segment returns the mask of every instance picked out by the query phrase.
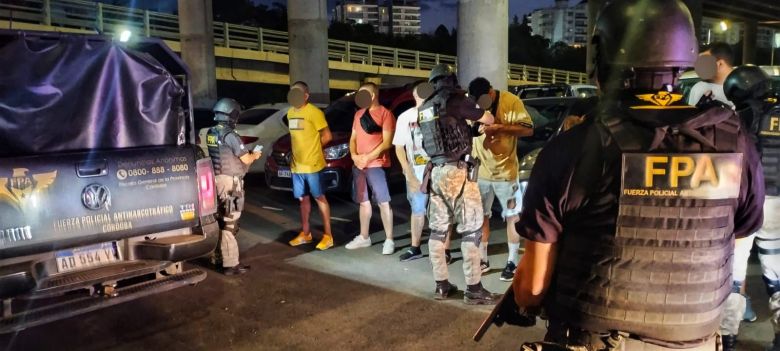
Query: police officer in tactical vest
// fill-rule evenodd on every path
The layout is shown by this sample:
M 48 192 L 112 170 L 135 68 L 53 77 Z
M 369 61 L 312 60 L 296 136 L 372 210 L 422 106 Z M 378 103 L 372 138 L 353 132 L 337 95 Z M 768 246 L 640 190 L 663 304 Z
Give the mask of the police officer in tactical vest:
M 667 350 L 672 349 L 715 350 L 723 306 L 731 288 L 731 261 L 735 237 L 744 237 L 761 227 L 764 186 L 757 151 L 733 110 L 715 104 L 702 109 L 685 105 L 681 95 L 671 90 L 682 69 L 694 66 L 698 47 L 690 12 L 680 0 L 625 0 L 608 2 L 599 14 L 592 39 L 596 53 L 595 76 L 604 96 L 593 118 L 552 140 L 538 156 L 526 191 L 518 232 L 527 239 L 524 253 L 513 283 L 514 299 L 523 314 L 543 307 L 549 319 L 545 342 L 526 343 L 524 350 Z
M 776 334 L 770 350 L 780 350 L 780 217 L 776 214 L 780 213 L 780 105 L 775 96 L 770 96 L 770 78 L 760 67 L 747 65 L 736 68 L 724 81 L 724 91 L 729 100 L 733 102 L 743 123 L 756 142 L 760 153 L 765 183 L 764 221 L 761 229 L 757 232 L 755 237 L 764 280 L 769 298 L 770 318 Z M 726 313 L 730 313 L 736 318 L 724 319 L 734 321 L 730 335 L 723 335 L 724 351 L 736 350 L 736 331 L 744 311 L 744 303 L 740 309 L 731 311 L 727 308 Z M 730 298 L 744 299 L 737 291 Z M 746 244 L 752 246 L 752 242 Z
M 207 136 L 207 143 L 208 151 L 213 163 L 219 205 L 218 218 L 221 230 L 220 243 L 215 253 L 215 264 L 227 275 L 244 274 L 250 268 L 239 263 L 239 248 L 235 237 L 239 228 L 238 223 L 244 203 L 244 189 L 243 178 L 247 171 L 249 166 L 261 156 L 261 152 L 252 152 L 247 149 L 234 129 L 242 108 L 234 99 L 222 98 L 213 107 L 214 119 L 218 124 L 209 130 Z
M 431 160 L 427 167 L 420 191 L 430 194 L 428 217 L 431 231 L 429 242 L 429 254 L 433 267 L 433 272 L 436 283 L 434 299 L 444 300 L 457 292 L 457 287 L 449 282 L 447 262 L 445 255 L 445 241 L 451 224 L 462 237 L 461 249 L 463 257 L 463 268 L 467 287 L 464 299 L 465 304 L 494 304 L 497 297 L 482 287 L 481 278 L 479 244 L 481 240 L 481 229 L 483 217 L 481 199 L 477 182 L 478 161 L 471 157 L 473 131 L 467 121 L 485 124 L 493 124 L 493 115 L 477 106 L 475 101 L 465 96 L 464 92 L 458 88 L 457 78 L 451 66 L 441 63 L 432 69 L 429 78 L 433 91 L 418 109 L 418 121 L 423 137 L 423 147 Z M 421 97 L 429 95 L 421 92 Z

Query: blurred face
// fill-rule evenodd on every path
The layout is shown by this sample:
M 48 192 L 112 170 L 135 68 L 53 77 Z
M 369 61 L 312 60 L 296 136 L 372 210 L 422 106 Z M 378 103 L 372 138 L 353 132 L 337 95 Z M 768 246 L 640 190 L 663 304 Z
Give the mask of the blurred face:
M 419 94 L 418 90 L 419 86 L 413 90 L 413 97 L 415 101 L 415 105 L 416 107 L 420 107 L 423 104 L 424 100 L 424 99 L 419 96 Z
M 734 68 L 728 64 L 725 60 L 716 58 L 716 73 L 713 82 L 717 84 L 722 84 L 725 80 L 725 79 L 731 71 Z M 701 55 L 707 55 L 711 56 L 712 54 L 710 50 L 708 50 L 701 53 Z
M 307 93 L 305 87 L 298 85 L 293 85 L 288 95 L 288 101 L 293 107 L 298 108 L 302 108 L 308 103 L 310 95 L 311 94 Z

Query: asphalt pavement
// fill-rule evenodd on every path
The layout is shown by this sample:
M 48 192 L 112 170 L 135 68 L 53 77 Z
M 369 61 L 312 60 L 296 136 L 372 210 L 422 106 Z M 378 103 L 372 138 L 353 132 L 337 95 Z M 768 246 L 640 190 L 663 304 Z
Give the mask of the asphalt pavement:
M 345 195 L 330 195 L 333 229 L 337 247 L 322 252 L 314 250 L 314 244 L 293 248 L 286 244 L 299 230 L 298 206 L 290 193 L 269 190 L 263 186 L 260 178 L 250 177 L 247 183 L 247 207 L 242 217 L 239 238 L 243 262 L 253 267 L 247 275 L 227 277 L 213 271 L 203 260 L 188 264 L 207 268 L 209 277 L 202 283 L 23 331 L 14 335 L 0 336 L 0 350 L 392 350 L 517 350 L 522 342 L 542 339 L 544 332 L 543 322 L 532 328 L 501 327 L 491 329 L 479 344 L 470 338 L 490 309 L 486 306 L 464 306 L 461 293 L 450 301 L 438 302 L 430 298 L 434 287 L 430 263 L 427 258 L 403 263 L 397 258 L 409 242 L 409 209 L 402 184 L 391 187 L 397 252 L 389 257 L 380 254 L 384 234 L 376 207 L 371 227 L 373 247 L 351 251 L 342 246 L 358 233 L 357 207 Z M 772 338 L 758 262 L 750 262 L 748 289 L 759 317 L 756 323 L 743 323 L 739 350 L 761 350 Z M 505 224 L 494 215 L 489 253 L 493 270 L 484 276 L 483 283 L 490 291 L 503 292 L 510 284 L 497 279 L 507 257 Z M 465 289 L 458 239 L 452 243 L 455 261 L 450 266 L 451 282 Z M 312 218 L 315 241 L 322 233 L 321 221 L 315 205 Z

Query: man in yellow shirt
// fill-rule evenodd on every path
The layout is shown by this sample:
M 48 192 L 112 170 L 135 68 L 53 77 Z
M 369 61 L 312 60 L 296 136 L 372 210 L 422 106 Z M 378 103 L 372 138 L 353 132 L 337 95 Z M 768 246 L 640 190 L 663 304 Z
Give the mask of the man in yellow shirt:
M 495 123 L 482 129 L 482 134 L 474 139 L 473 155 L 481 161 L 478 180 L 485 218 L 483 222 L 480 248 L 482 257 L 481 268 L 484 273 L 490 269 L 487 250 L 490 231 L 489 220 L 494 199 L 498 198 L 503 210 L 502 215 L 507 224 L 507 235 L 509 251 L 508 261 L 500 276 L 502 281 L 512 281 L 519 259 L 520 237 L 515 228 L 515 224 L 519 219 L 520 208 L 519 204 L 522 199 L 518 198 L 518 170 L 517 143 L 519 137 L 533 135 L 533 123 L 521 100 L 512 93 L 494 90 L 487 79 L 478 77 L 469 84 L 469 95 L 476 98 L 488 93 L 492 100 L 491 111 L 495 117 Z
M 329 129 L 323 111 L 308 102 L 309 96 L 309 89 L 306 83 L 299 81 L 292 84 L 288 99 L 292 107 L 288 110 L 287 117 L 291 137 L 292 151 L 291 168 L 294 197 L 300 200 L 302 230 L 297 237 L 288 243 L 292 246 L 312 243 L 312 235 L 310 230 L 309 221 L 311 210 L 311 196 L 317 201 L 324 225 L 323 238 L 315 248 L 325 250 L 333 246 L 333 240 L 330 222 L 330 209 L 329 204 L 322 190 L 320 178 L 320 172 L 326 165 L 322 148 L 332 140 L 332 135 Z

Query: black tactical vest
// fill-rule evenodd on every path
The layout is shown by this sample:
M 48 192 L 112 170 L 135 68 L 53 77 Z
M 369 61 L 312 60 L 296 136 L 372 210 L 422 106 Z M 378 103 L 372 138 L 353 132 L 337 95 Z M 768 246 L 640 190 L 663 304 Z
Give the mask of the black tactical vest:
M 763 115 L 759 123 L 758 140 L 765 181 L 766 195 L 776 196 L 780 196 L 780 106 L 775 106 Z
M 243 176 L 245 172 L 245 168 L 243 162 L 233 152 L 229 146 L 225 145 L 225 139 L 228 134 L 235 133 L 233 128 L 221 123 L 216 126 L 210 128 L 207 134 L 207 148 L 213 164 L 215 175 Z
M 733 111 L 721 107 L 704 111 L 692 110 L 688 116 L 702 112 L 681 125 L 652 127 L 637 123 L 621 115 L 626 110 L 604 111 L 592 134 L 601 139 L 588 145 L 602 144 L 602 149 L 582 161 L 605 166 L 609 176 L 603 176 L 605 184 L 593 184 L 575 171 L 574 178 L 586 192 L 607 190 L 612 195 L 606 199 L 593 198 L 588 206 L 613 206 L 617 198 L 617 211 L 614 222 L 593 224 L 587 229 L 574 225 L 561 234 L 553 293 L 545 303 L 558 309 L 555 316 L 573 327 L 593 332 L 622 331 L 654 343 L 687 342 L 708 339 L 718 330 L 722 308 L 731 288 L 734 216 L 738 201 L 742 167 L 742 152 L 737 148 L 740 123 Z
M 471 131 L 465 119 L 453 115 L 447 108 L 447 104 L 451 96 L 464 93 L 452 88 L 444 88 L 435 92 L 432 96 L 428 98 L 418 110 L 418 122 L 423 138 L 422 143 L 424 149 L 433 163 L 437 164 L 458 161 L 471 152 L 472 144 L 472 136 Z

